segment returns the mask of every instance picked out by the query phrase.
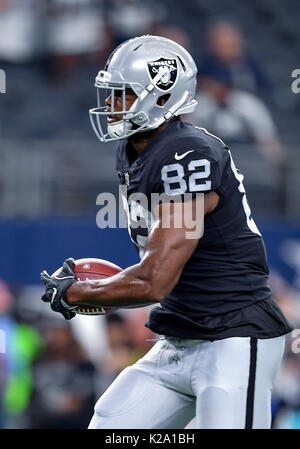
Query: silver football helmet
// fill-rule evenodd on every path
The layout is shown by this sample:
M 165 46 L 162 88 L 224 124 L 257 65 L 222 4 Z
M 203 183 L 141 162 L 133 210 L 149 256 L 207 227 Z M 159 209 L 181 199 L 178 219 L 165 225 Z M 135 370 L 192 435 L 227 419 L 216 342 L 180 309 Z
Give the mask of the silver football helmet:
M 154 129 L 175 116 L 193 112 L 197 104 L 195 97 L 197 68 L 192 57 L 183 47 L 171 40 L 163 37 L 148 35 L 144 35 L 126 41 L 116 48 L 110 56 L 104 69 L 99 72 L 96 78 L 95 85 L 97 89 L 98 107 L 89 110 L 92 126 L 98 138 L 103 142 L 107 142 L 127 138 L 136 133 L 143 132 Z M 131 89 L 137 98 L 127 111 L 125 101 L 126 89 Z M 123 105 L 121 110 L 116 111 L 114 106 L 116 94 Z M 114 116 L 122 116 L 122 120 L 112 121 Z M 110 97 L 110 103 L 108 108 L 106 101 Z M 159 99 L 164 96 L 164 105 Z

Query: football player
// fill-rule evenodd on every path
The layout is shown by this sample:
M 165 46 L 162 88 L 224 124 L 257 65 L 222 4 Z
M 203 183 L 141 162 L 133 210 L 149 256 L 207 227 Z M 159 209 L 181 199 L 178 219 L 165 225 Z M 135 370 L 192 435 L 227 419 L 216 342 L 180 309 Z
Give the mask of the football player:
M 190 228 L 183 222 L 180 227 L 174 225 L 178 211 L 175 203 L 160 202 L 142 213 L 155 216 L 148 228 L 137 225 L 138 218 L 130 211 L 134 203 L 127 204 L 130 236 L 140 253 L 141 262 L 108 279 L 77 282 L 73 269 L 73 259 L 65 260 L 61 275 L 53 280 L 44 270 L 41 276 L 47 289 L 42 299 L 51 303 L 52 309 L 63 314 L 68 320 L 74 316 L 73 308 L 80 304 L 109 307 L 137 307 L 149 304 L 157 304 L 151 311 L 146 325 L 161 337 L 144 357 L 121 373 L 97 402 L 89 428 L 184 428 L 194 416 L 197 428 L 271 428 L 271 390 L 284 350 L 285 335 L 292 329 L 273 298 L 268 282 L 268 268 L 263 239 L 253 219 L 247 200 L 242 175 L 235 166 L 229 150 L 222 140 L 203 129 L 183 122 L 179 116 L 195 110 L 196 67 L 191 55 L 177 43 L 162 37 L 146 35 L 123 42 L 110 56 L 104 69 L 97 74 L 98 107 L 90 110 L 90 115 L 94 130 L 101 142 L 118 141 L 117 156 L 117 171 L 127 200 L 133 194 L 142 193 L 150 202 L 152 193 L 183 198 L 192 214 L 196 214 L 199 195 L 203 205 L 202 215 L 198 220 L 204 220 L 204 234 L 186 237 Z M 162 220 L 169 217 L 170 226 L 163 226 Z

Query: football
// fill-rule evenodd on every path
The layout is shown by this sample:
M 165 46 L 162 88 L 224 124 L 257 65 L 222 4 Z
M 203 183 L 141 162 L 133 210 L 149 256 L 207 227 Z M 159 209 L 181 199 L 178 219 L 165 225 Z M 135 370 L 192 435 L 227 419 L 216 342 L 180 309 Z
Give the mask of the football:
M 122 271 L 120 267 L 108 261 L 102 259 L 94 258 L 83 258 L 75 260 L 74 271 L 79 281 L 100 279 L 107 278 L 116 274 Z M 73 311 L 74 313 L 84 315 L 104 315 L 115 309 L 94 306 L 84 305 L 78 305 Z M 54 276 L 60 272 L 61 268 L 60 268 L 51 275 Z

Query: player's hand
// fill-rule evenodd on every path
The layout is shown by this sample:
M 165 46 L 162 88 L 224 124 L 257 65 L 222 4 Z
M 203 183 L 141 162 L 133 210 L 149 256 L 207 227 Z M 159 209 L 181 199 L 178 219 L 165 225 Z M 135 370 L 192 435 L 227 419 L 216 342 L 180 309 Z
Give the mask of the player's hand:
M 73 283 L 77 282 L 76 276 L 73 270 L 74 262 L 74 258 L 70 258 L 64 261 L 63 266 L 61 270 L 55 277 L 51 277 L 44 269 L 41 274 L 41 279 L 44 283 L 46 288 L 45 292 L 41 298 L 44 302 L 50 302 L 51 310 L 61 313 L 67 321 L 71 319 L 76 315 L 72 310 L 77 306 L 72 306 L 68 304 L 66 297 L 67 290 Z

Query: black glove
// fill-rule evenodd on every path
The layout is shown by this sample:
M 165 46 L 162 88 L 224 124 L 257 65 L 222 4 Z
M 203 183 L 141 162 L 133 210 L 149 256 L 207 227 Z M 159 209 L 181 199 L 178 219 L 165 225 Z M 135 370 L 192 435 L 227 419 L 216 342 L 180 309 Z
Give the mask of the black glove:
M 50 302 L 51 307 L 53 311 L 59 312 L 63 315 L 65 319 L 69 320 L 73 318 L 76 314 L 72 310 L 78 306 L 72 306 L 67 303 L 66 294 L 68 289 L 71 285 L 77 281 L 76 275 L 73 270 L 74 262 L 74 258 L 70 258 L 64 261 L 63 266 L 59 274 L 52 278 L 45 270 L 41 273 L 41 280 L 45 283 L 46 290 L 44 294 L 41 298 L 44 302 Z

